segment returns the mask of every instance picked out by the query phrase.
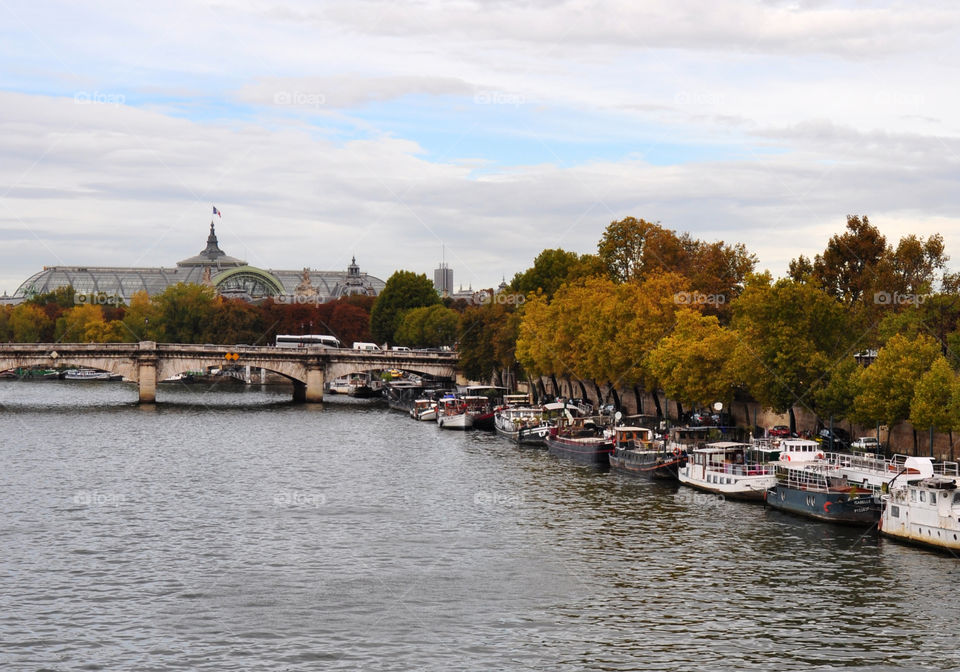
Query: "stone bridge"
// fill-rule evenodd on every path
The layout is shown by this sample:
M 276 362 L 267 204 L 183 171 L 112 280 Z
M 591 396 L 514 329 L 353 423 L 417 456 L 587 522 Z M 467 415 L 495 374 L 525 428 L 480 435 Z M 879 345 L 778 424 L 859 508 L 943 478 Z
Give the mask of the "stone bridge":
M 294 387 L 294 401 L 322 402 L 324 381 L 352 373 L 389 369 L 393 368 L 443 377 L 454 377 L 459 357 L 456 353 L 404 351 L 365 351 L 317 347 L 281 348 L 270 346 L 241 346 L 166 344 L 145 341 L 140 343 L 38 344 L 0 343 L 0 371 L 34 367 L 51 368 L 64 365 L 97 369 L 121 375 L 126 379 L 138 383 L 140 403 L 155 403 L 157 382 L 184 372 L 231 365 L 247 365 L 275 372 L 291 380 Z M 226 359 L 227 354 L 237 354 L 237 358 Z

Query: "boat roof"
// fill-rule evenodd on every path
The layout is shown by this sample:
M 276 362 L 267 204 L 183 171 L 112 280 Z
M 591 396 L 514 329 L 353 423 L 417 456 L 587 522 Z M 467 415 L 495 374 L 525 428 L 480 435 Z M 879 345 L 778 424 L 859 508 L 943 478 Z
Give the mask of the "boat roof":
M 653 430 L 645 427 L 622 425 L 624 426 L 618 426 L 614 428 L 617 431 L 631 431 L 649 433 L 653 433 Z
M 815 441 L 807 439 L 792 438 L 788 439 L 782 439 L 780 442 L 780 446 L 798 446 L 802 445 L 809 446 L 811 445 L 819 447 L 821 445 Z
M 732 450 L 753 448 L 748 444 L 737 442 L 716 442 L 708 444 L 702 448 L 696 449 L 696 452 L 724 452 Z

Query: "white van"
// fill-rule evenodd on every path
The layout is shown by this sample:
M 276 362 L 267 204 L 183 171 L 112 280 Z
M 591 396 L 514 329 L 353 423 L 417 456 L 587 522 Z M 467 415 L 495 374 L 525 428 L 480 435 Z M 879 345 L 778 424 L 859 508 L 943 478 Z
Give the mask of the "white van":
M 353 349 L 357 350 L 372 351 L 380 351 L 381 349 L 378 345 L 374 343 L 360 342 L 353 342 Z
M 408 352 L 412 350 L 409 347 L 405 346 L 392 346 L 391 349 L 393 351 L 404 352 Z

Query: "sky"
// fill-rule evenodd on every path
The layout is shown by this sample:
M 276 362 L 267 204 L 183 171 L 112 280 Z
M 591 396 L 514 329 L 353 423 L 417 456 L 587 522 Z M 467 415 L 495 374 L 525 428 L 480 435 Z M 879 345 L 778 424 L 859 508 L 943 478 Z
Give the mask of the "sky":
M 204 248 L 214 205 L 221 248 L 264 269 L 345 269 L 354 255 L 362 270 L 383 279 L 400 268 L 431 275 L 442 256 L 453 269 L 455 287 L 489 288 L 525 269 L 546 247 L 593 253 L 605 226 L 630 215 L 709 241 L 743 242 L 775 276 L 783 275 L 791 258 L 819 253 L 851 214 L 865 214 L 893 243 L 906 233 L 943 234 L 952 269 L 960 266 L 960 6 L 950 2 L 885 2 L 648 0 L 501 0 L 312 2 L 245 0 L 149 3 L 0 0 L 0 295 L 45 266 L 170 266 Z

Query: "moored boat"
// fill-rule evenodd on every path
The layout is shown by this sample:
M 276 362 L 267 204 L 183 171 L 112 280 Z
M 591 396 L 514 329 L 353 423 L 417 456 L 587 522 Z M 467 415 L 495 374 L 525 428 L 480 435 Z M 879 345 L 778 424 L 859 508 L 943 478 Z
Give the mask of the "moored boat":
M 680 467 L 686 463 L 687 453 L 679 448 L 673 448 L 667 451 L 665 442 L 656 442 L 653 430 L 644 427 L 626 426 L 614 427 L 614 449 L 609 458 L 611 469 L 635 476 L 644 476 L 656 479 L 677 480 Z
M 932 458 L 910 458 L 914 461 L 910 467 L 918 473 L 908 473 L 904 470 L 888 484 L 889 492 L 882 497 L 882 507 L 879 525 L 880 531 L 884 536 L 907 543 L 941 550 L 960 551 L 960 491 L 958 487 L 958 465 L 954 462 L 933 462 Z
M 99 381 L 120 380 L 122 376 L 103 371 L 92 369 L 73 369 L 63 372 L 63 380 L 82 381 Z
M 452 396 L 450 397 L 445 397 L 438 402 L 438 406 L 436 418 L 439 427 L 446 429 L 466 430 L 472 428 L 473 424 L 472 416 L 467 411 L 467 406 L 461 398 Z
M 872 525 L 879 519 L 880 511 L 879 499 L 875 491 L 861 488 L 841 476 L 836 468 L 813 461 L 805 464 L 794 462 L 789 465 L 781 464 L 776 469 L 777 483 L 766 492 L 766 503 L 776 509 L 823 521 L 856 525 Z
M 694 450 L 689 454 L 686 464 L 679 469 L 678 476 L 681 483 L 698 489 L 722 495 L 727 498 L 757 501 L 763 501 L 767 490 L 776 484 L 776 476 L 772 466 L 758 461 L 750 444 L 735 442 L 715 442 Z
M 604 467 L 609 466 L 609 456 L 613 451 L 613 443 L 612 438 L 604 436 L 602 428 L 598 426 L 589 418 L 574 418 L 570 420 L 561 417 L 557 425 L 551 428 L 545 440 L 549 452 L 557 456 L 585 463 L 598 465 Z
M 437 416 L 437 402 L 431 399 L 417 399 L 409 412 L 412 418 L 419 421 L 435 421 Z

